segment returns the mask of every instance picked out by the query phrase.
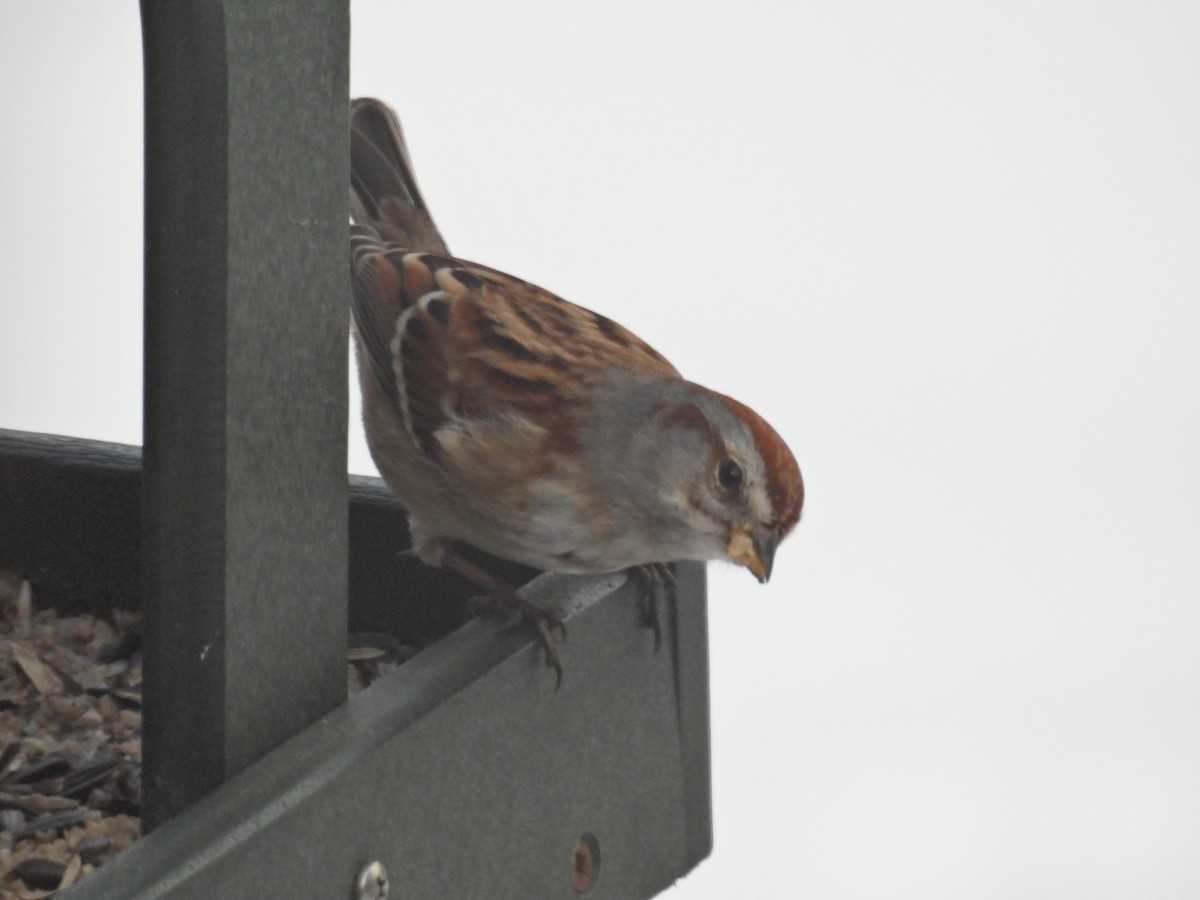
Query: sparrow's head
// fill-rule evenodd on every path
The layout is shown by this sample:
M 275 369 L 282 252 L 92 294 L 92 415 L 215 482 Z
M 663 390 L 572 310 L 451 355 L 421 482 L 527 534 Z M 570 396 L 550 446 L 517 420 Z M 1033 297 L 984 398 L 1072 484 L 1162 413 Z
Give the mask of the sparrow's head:
M 693 413 L 681 411 L 682 418 L 691 416 L 707 441 L 708 463 L 704 478 L 693 478 L 688 503 L 698 517 L 719 525 L 724 558 L 748 569 L 762 583 L 770 578 L 776 548 L 800 520 L 804 498 L 804 487 L 800 469 L 790 449 L 774 429 L 757 413 L 734 399 L 705 391 L 710 402 L 697 402 L 693 408 L 703 413 L 704 423 Z
M 799 467 L 789 447 L 769 423 L 748 407 L 731 398 L 719 397 L 737 422 L 718 435 L 719 460 L 713 473 L 715 488 L 710 492 L 721 501 L 727 515 L 726 557 L 731 561 L 746 567 L 764 584 L 770 577 L 776 548 L 795 526 L 801 517 L 804 499 L 804 485 Z
M 724 559 L 745 567 L 762 582 L 769 580 L 777 547 L 799 521 L 804 499 L 804 485 L 798 465 L 786 443 L 762 417 L 738 401 L 682 380 L 666 388 L 663 395 L 646 410 L 650 415 L 637 426 L 626 448 L 628 465 L 650 473 L 651 494 L 643 500 L 654 514 L 656 540 L 663 542 L 661 559 Z

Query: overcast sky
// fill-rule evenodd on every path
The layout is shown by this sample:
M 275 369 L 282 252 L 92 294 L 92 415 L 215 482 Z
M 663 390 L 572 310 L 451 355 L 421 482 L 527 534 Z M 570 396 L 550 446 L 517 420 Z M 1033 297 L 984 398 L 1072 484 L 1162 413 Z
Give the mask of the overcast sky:
M 764 589 L 743 571 L 710 566 L 716 851 L 667 897 L 958 898 L 1200 897 L 1200 36 L 1200 5 L 1193 2 L 888 3 L 884 2 L 440 2 L 354 4 L 352 90 L 392 102 L 403 118 L 425 195 L 456 252 L 538 283 L 632 327 L 692 378 L 757 407 L 791 443 L 808 481 L 809 507 Z M 0 5 L 0 335 L 0 426 L 140 443 L 141 63 L 136 3 L 80 1 Z M 354 424 L 351 469 L 372 471 Z

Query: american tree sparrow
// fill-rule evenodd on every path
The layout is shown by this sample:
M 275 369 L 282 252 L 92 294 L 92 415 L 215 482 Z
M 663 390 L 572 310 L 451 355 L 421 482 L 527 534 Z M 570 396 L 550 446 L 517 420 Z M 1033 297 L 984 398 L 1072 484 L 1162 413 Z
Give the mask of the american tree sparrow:
M 392 110 L 378 100 L 364 98 L 351 102 L 353 317 L 366 437 L 382 477 L 408 510 L 415 552 L 426 564 L 451 567 L 520 610 L 537 629 L 560 680 L 561 668 L 544 611 L 531 606 L 456 549 L 458 542 L 545 571 L 600 573 L 632 568 L 662 578 L 668 561 L 725 559 L 748 568 L 762 583 L 769 578 L 777 546 L 799 521 L 804 497 L 802 475 L 788 446 L 768 423 L 742 403 L 685 380 L 664 357 L 623 326 L 513 276 L 451 256 L 419 193 L 398 120 Z

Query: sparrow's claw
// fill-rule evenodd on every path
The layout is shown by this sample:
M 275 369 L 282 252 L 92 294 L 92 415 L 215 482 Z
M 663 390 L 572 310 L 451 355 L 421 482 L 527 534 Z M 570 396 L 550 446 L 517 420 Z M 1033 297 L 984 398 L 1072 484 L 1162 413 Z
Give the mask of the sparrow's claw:
M 633 567 L 631 571 L 641 584 L 644 623 L 654 631 L 656 652 L 662 645 L 662 622 L 660 597 L 672 605 L 677 599 L 677 584 L 671 568 L 665 563 L 651 563 Z
M 518 595 L 511 587 L 453 549 L 447 549 L 443 552 L 442 563 L 465 577 L 486 591 L 486 595 L 472 598 L 470 604 L 474 609 L 496 611 L 502 605 L 518 612 L 524 622 L 532 626 L 545 650 L 547 666 L 554 668 L 556 675 L 556 691 L 562 682 L 563 669 L 553 634 L 555 627 L 560 631 L 562 639 L 566 640 L 566 629 L 561 614 L 558 610 L 544 608 L 531 603 Z
M 518 611 L 525 622 L 545 631 L 549 638 L 553 640 L 553 631 L 557 629 L 561 640 L 565 640 L 567 636 L 565 624 L 560 611 L 556 609 L 549 609 L 535 605 L 524 600 L 514 592 L 511 600 L 505 600 Z
M 554 625 L 547 626 L 547 619 L 540 619 L 536 622 L 535 627 L 546 654 L 546 667 L 553 667 L 556 677 L 555 692 L 561 687 L 563 676 L 563 669 L 556 644 L 550 630 Z M 565 639 L 565 627 L 562 633 Z M 562 628 L 561 621 L 558 626 Z
M 566 629 L 561 614 L 558 610 L 544 608 L 529 602 L 510 589 L 496 589 L 488 594 L 474 597 L 469 602 L 476 611 L 486 611 L 497 612 L 504 608 L 515 610 L 526 624 L 532 626 L 546 653 L 546 666 L 554 668 L 556 676 L 556 690 L 561 686 L 563 675 L 563 668 L 557 649 L 557 643 L 553 634 L 554 628 L 560 632 L 562 641 L 566 639 Z

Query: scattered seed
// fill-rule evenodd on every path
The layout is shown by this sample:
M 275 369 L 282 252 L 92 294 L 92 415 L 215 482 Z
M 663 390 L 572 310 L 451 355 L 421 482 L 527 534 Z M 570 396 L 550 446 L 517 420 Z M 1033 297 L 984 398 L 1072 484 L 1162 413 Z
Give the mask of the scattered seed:
M 38 656 L 38 654 L 25 643 L 20 641 L 12 643 L 12 650 L 14 658 L 29 681 L 41 694 L 46 695 L 56 694 L 62 691 L 62 682 L 50 667 L 46 666 Z
M 78 856 L 84 863 L 95 864 L 113 844 L 112 839 L 106 836 L 98 836 L 82 841 L 75 849 Z
M 79 804 L 75 801 L 63 796 L 34 793 L 22 798 L 24 811 L 38 814 L 48 812 L 53 812 L 76 808 Z
M 74 855 L 68 863 L 59 886 L 59 891 L 73 885 L 80 875 L 83 865 L 83 861 L 79 855 Z
M 36 610 L 30 583 L 0 572 L 0 900 L 45 898 L 79 880 L 130 846 L 139 836 L 142 684 L 143 674 L 138 616 L 114 611 L 111 622 L 88 615 L 60 617 L 51 609 Z M 385 633 L 352 637 L 347 672 L 358 689 L 411 657 L 416 650 Z
M 83 798 L 93 789 L 108 779 L 111 773 L 123 764 L 122 757 L 113 749 L 107 748 L 100 751 L 87 763 L 64 777 L 60 794 L 65 797 Z
M 116 701 L 106 692 L 96 698 L 96 709 L 105 719 L 110 720 L 117 718 L 119 711 Z
M 100 711 L 96 709 L 86 709 L 76 717 L 75 722 L 79 727 L 92 729 L 100 727 L 104 721 L 104 717 Z
M 72 770 L 73 766 L 71 757 L 63 753 L 50 753 L 14 772 L 7 780 L 13 784 L 34 784 L 65 775 Z
M 21 829 L 14 832 L 14 839 L 19 840 L 31 837 L 41 833 L 59 833 L 83 823 L 85 816 L 84 810 L 78 808 L 71 810 L 44 814 L 34 819 Z
M 15 614 L 15 632 L 19 635 L 27 634 L 31 626 L 33 602 L 32 589 L 31 583 L 27 580 L 22 580 L 17 598 Z
M 56 860 L 35 856 L 26 859 L 16 865 L 13 871 L 30 887 L 47 890 L 55 890 L 60 886 L 68 865 Z
M 6 745 L 0 753 L 0 778 L 2 778 L 9 765 L 20 752 L 20 742 L 14 741 Z

